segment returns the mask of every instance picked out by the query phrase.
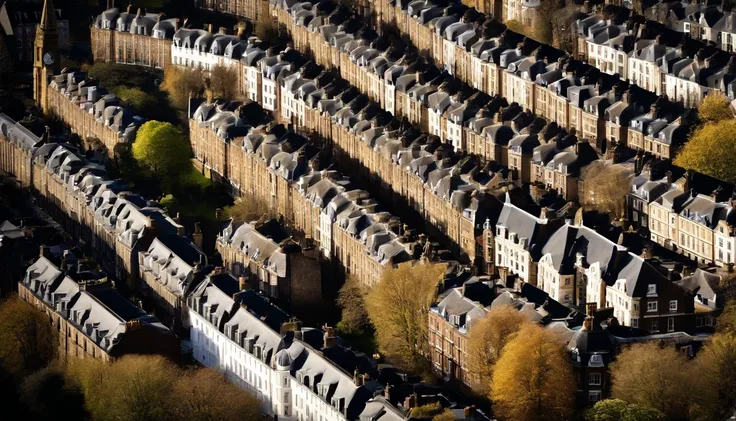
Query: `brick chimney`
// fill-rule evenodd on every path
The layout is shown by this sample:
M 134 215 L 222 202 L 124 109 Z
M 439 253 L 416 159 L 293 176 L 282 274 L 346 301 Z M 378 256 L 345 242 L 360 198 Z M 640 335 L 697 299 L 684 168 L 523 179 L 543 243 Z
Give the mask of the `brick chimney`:
M 195 222 L 195 229 L 193 234 L 192 235 L 192 240 L 196 247 L 198 247 L 201 251 L 203 247 L 203 235 L 201 231 L 200 224 L 199 222 Z
M 324 332 L 323 341 L 323 348 L 331 348 L 337 345 L 337 337 L 333 328 L 325 324 L 323 327 Z

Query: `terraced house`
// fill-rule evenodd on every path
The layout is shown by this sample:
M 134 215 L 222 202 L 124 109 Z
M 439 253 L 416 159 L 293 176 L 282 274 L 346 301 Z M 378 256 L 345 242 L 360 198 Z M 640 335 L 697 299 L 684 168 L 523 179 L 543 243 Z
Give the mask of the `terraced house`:
M 288 420 L 322 419 L 327 420 L 359 420 L 377 386 L 377 382 L 365 383 L 361 382 L 363 372 L 373 376 L 376 362 L 342 347 L 331 327 L 323 331 L 302 327 L 300 322 L 290 321 L 287 315 L 252 291 L 239 291 L 237 281 L 230 275 L 220 274 L 208 277 L 191 295 L 188 300 L 192 325 L 191 334 L 195 358 L 205 366 L 223 371 L 230 380 L 256 395 L 266 413 Z M 353 378 L 348 372 L 362 373 Z
M 345 267 L 345 271 L 368 285 L 377 283 L 383 268 L 414 259 L 414 241 L 407 232 L 400 233 L 402 226 L 398 219 L 382 209 L 381 205 L 364 191 L 356 189 L 336 171 L 319 171 L 311 157 L 316 157 L 318 150 L 305 139 L 279 125 L 251 130 L 244 119 L 235 117 L 223 108 L 204 103 L 195 110 L 191 120 L 193 143 L 198 142 L 206 149 L 208 140 L 197 138 L 198 134 L 216 130 L 219 135 L 227 134 L 230 129 L 245 129 L 238 133 L 232 131 L 225 137 L 214 140 L 228 147 L 219 149 L 219 159 L 236 163 L 233 167 L 241 170 L 227 176 L 245 197 L 251 195 L 266 202 L 296 230 L 316 242 L 326 257 L 335 258 Z M 272 272 L 266 265 L 256 262 L 267 257 L 266 248 L 274 246 L 273 242 L 265 242 L 263 249 L 231 240 L 237 229 L 231 229 L 223 237 L 223 247 L 234 247 L 221 254 L 230 256 L 229 265 L 253 264 L 256 278 L 275 296 L 288 291 L 288 285 L 296 285 L 286 277 L 287 266 L 274 267 Z M 279 259 L 269 260 L 269 264 L 277 264 Z M 307 258 L 303 263 L 312 265 Z M 194 146 L 196 152 L 200 146 Z
M 160 354 L 176 362 L 180 361 L 180 348 L 179 339 L 156 319 L 131 303 L 111 287 L 103 275 L 87 271 L 64 272 L 50 260 L 50 254 L 42 251 L 41 256 L 27 270 L 25 276 L 19 283 L 19 297 L 48 315 L 50 322 L 58 331 L 59 353 L 62 358 L 94 358 L 106 362 L 130 354 Z
M 163 69 L 172 63 L 172 41 L 174 34 L 179 28 L 179 20 L 175 18 L 167 18 L 161 14 L 147 13 L 139 8 L 135 14 L 130 4 L 126 11 L 121 12 L 118 8 L 109 9 L 97 16 L 90 30 L 93 57 L 96 62 L 107 62 L 147 66 Z

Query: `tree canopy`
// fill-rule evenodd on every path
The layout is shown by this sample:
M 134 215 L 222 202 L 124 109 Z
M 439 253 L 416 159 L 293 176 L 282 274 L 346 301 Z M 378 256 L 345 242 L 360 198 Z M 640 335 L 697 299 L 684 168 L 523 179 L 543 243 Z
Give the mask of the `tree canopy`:
M 690 388 L 695 392 L 697 398 L 695 402 L 698 408 L 693 412 L 699 415 L 696 419 L 709 420 L 726 419 L 732 411 L 732 405 L 736 398 L 736 338 L 731 334 L 717 333 L 712 338 L 698 354 L 695 363 L 694 371 L 698 375 L 692 377 L 695 387 Z
M 155 115 L 160 111 L 156 110 L 159 106 L 157 99 L 155 97 L 141 89 L 136 87 L 131 87 L 123 86 L 115 89 L 115 93 L 118 98 L 139 115 L 149 117 Z
M 236 68 L 220 65 L 218 64 L 212 69 L 209 81 L 210 88 L 215 97 L 230 100 L 236 99 L 238 95 L 238 74 Z
M 247 196 L 236 200 L 234 204 L 225 208 L 224 212 L 227 217 L 239 222 L 250 222 L 271 218 L 276 216 L 266 202 L 254 196 Z
M 201 69 L 197 68 L 192 69 L 175 66 L 168 66 L 164 71 L 164 78 L 161 84 L 161 89 L 167 92 L 170 100 L 174 107 L 180 110 L 187 110 L 190 97 L 196 97 L 200 95 L 204 92 L 205 86 L 204 80 L 205 80 L 204 74 Z
M 499 358 L 504 347 L 525 324 L 529 323 L 528 319 L 510 305 L 491 310 L 486 317 L 476 322 L 472 326 L 469 333 L 468 354 L 470 373 L 480 381 L 480 391 L 484 392 L 489 389 L 494 367 Z
M 687 169 L 696 171 L 727 182 L 736 183 L 736 143 L 736 119 L 730 117 L 729 119 L 708 123 L 696 130 L 689 140 L 675 158 L 674 164 Z M 719 113 L 711 113 L 715 116 Z
M 662 347 L 657 343 L 650 342 L 632 345 L 622 350 L 617 359 L 610 367 L 612 379 L 612 396 L 634 404 L 658 410 L 666 416 L 668 420 L 687 420 L 691 393 L 691 387 L 690 368 L 684 355 L 680 353 L 672 346 Z
M 338 325 L 339 330 L 346 333 L 361 333 L 369 324 L 368 314 L 366 309 L 365 300 L 368 293 L 368 288 L 354 277 L 348 276 L 347 280 L 340 289 L 338 294 L 337 303 L 341 310 L 341 320 Z
M 87 419 L 87 414 L 84 408 L 84 396 L 78 384 L 67 377 L 60 367 L 46 367 L 26 377 L 21 384 L 19 397 L 25 411 L 25 416 L 33 420 L 57 420 L 62 413 L 65 420 L 77 420 L 81 421 Z
M 570 419 L 574 405 L 576 385 L 569 356 L 560 344 L 555 334 L 534 324 L 525 324 L 518 333 L 504 348 L 494 370 L 490 395 L 494 405 L 494 413 L 506 421 L 565 421 Z
M 585 413 L 585 421 L 665 421 L 664 415 L 655 409 L 644 407 L 634 404 L 630 404 L 623 400 L 619 399 L 608 399 L 598 402 L 590 410 Z
M 259 404 L 254 396 L 227 381 L 221 373 L 207 369 L 196 369 L 185 371 L 159 356 L 142 356 L 134 355 L 121 358 L 108 365 L 96 360 L 85 359 L 72 361 L 67 372 L 70 377 L 78 382 L 86 398 L 86 407 L 94 421 L 137 421 L 180 420 L 184 421 L 213 420 L 231 421 L 240 420 L 260 420 Z
M 190 150 L 188 142 L 180 130 L 171 124 L 158 121 L 147 121 L 138 130 L 135 141 L 132 146 L 133 156 L 141 165 L 147 168 L 156 176 L 167 178 L 181 173 L 191 167 L 190 159 Z
M 612 164 L 601 161 L 596 161 L 587 166 L 583 171 L 580 178 L 584 181 L 584 190 L 581 196 L 581 203 L 585 207 L 597 210 L 605 213 L 609 213 L 614 217 L 623 217 L 626 209 L 625 198 L 630 188 L 630 182 L 633 176 L 633 169 L 629 166 L 621 164 Z
M 701 121 L 705 123 L 716 123 L 720 121 L 734 118 L 734 115 L 731 109 L 730 103 L 726 95 L 720 92 L 714 92 L 705 97 L 698 108 L 698 114 Z
M 397 268 L 385 270 L 379 283 L 368 294 L 366 301 L 366 308 L 370 319 L 375 329 L 379 350 L 386 355 L 398 357 L 405 366 L 416 366 L 428 348 L 428 338 L 427 329 L 428 311 L 436 295 L 436 288 L 445 271 L 445 264 L 427 264 L 412 266 L 404 263 Z
M 47 316 L 36 309 L 29 304 L 16 297 L 12 297 L 0 302 L 0 359 L 8 370 L 16 376 L 26 376 L 46 366 L 56 356 L 57 332 L 52 327 Z

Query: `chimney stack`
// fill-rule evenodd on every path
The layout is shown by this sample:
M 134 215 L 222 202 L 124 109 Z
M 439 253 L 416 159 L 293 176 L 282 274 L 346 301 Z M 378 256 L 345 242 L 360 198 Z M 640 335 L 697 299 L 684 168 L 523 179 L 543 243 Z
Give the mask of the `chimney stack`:
M 325 324 L 323 327 L 324 332 L 323 341 L 323 348 L 331 348 L 337 345 L 337 337 L 333 328 Z
M 40 248 L 40 256 L 50 260 L 52 259 L 52 255 L 49 247 L 45 245 L 42 245 Z
M 193 243 L 201 250 L 203 249 L 203 235 L 201 231 L 200 224 L 199 222 L 195 222 L 195 230 L 192 236 Z
M 238 279 L 239 284 L 239 288 L 241 291 L 246 289 L 247 286 L 246 279 L 244 276 L 239 276 Z

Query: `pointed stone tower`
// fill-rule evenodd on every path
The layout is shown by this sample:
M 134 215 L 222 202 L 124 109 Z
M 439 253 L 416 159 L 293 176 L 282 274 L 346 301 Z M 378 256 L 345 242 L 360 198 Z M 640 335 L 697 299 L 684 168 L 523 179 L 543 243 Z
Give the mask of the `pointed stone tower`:
M 47 107 L 47 90 L 48 80 L 50 76 L 59 73 L 59 36 L 56 15 L 52 0 L 45 0 L 40 23 L 36 29 L 36 34 L 34 46 L 34 66 L 33 70 L 34 84 L 34 99 L 46 113 Z

